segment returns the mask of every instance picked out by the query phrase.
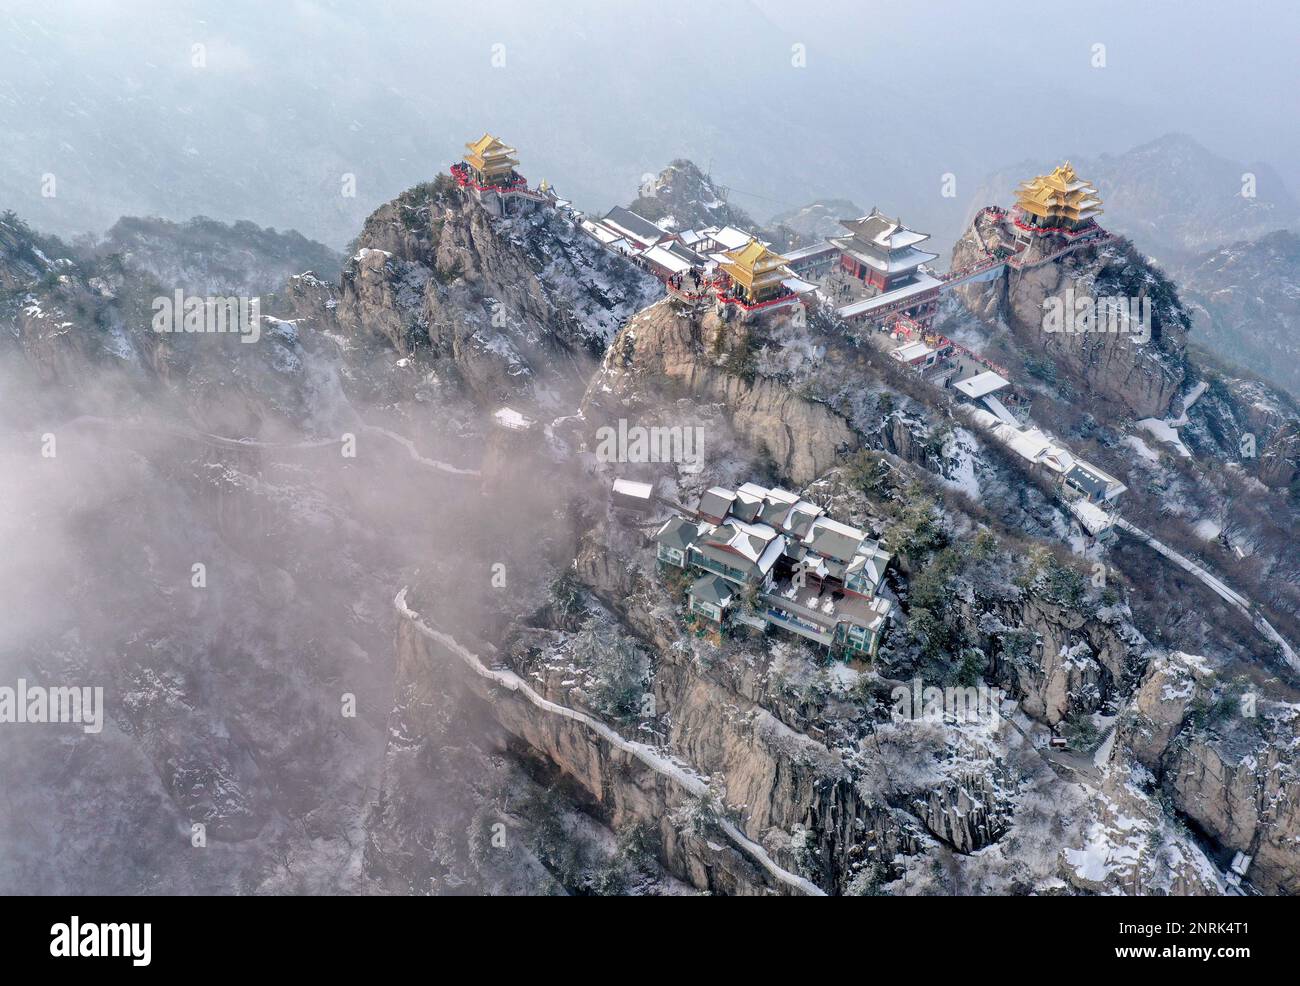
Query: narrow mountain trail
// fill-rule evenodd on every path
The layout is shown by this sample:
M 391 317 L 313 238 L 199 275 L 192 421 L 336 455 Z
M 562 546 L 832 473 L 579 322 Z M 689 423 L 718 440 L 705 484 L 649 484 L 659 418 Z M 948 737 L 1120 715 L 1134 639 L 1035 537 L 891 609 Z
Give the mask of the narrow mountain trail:
M 1194 576 L 1245 616 L 1266 640 L 1280 649 L 1287 664 L 1294 671 L 1300 674 L 1300 659 L 1292 647 L 1272 626 L 1249 599 L 1227 586 L 1221 579 L 1160 541 L 1152 535 L 1121 518 L 1116 521 L 1116 525 L 1136 540 L 1147 545 L 1182 569 Z
M 406 605 L 407 587 L 403 587 L 394 599 L 395 609 L 422 634 L 456 655 L 476 674 L 509 691 L 516 693 L 541 710 L 582 724 L 617 749 L 629 754 L 660 775 L 672 781 L 692 796 L 699 797 L 709 792 L 708 784 L 698 776 L 653 747 L 626 739 L 608 726 L 587 714 L 545 699 L 511 670 L 492 668 L 448 634 L 428 626 L 420 616 Z M 751 840 L 733 823 L 724 817 L 718 817 L 717 823 L 721 831 L 742 851 L 780 883 L 804 895 L 826 896 L 825 892 L 810 881 L 779 866 L 761 846 Z
M 342 445 L 343 437 L 305 440 L 296 442 L 268 442 L 216 435 L 180 426 L 117 420 L 93 416 L 82 416 L 67 422 L 70 426 L 88 425 L 112 428 L 123 428 L 173 436 L 201 442 L 216 447 L 237 450 L 255 449 L 278 450 L 314 449 Z M 480 470 L 460 467 L 440 460 L 428 458 L 420 454 L 413 441 L 388 429 L 376 425 L 360 424 L 359 431 L 377 434 L 403 447 L 413 461 L 422 466 L 446 474 L 466 478 L 478 478 L 481 474 Z

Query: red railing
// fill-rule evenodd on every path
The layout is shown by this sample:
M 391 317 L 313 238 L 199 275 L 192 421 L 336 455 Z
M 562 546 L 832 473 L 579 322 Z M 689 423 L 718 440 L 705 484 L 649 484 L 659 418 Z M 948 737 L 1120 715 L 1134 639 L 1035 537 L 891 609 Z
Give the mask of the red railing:
M 691 302 L 705 300 L 712 295 L 720 303 L 734 305 L 746 311 L 759 310 L 798 300 L 800 296 L 791 292 L 757 303 L 748 303 L 727 291 L 726 279 L 721 275 L 710 278 L 703 278 L 700 283 L 701 290 L 697 292 L 689 291 L 673 282 L 673 277 L 652 272 L 672 295 Z
M 539 192 L 528 188 L 526 177 L 516 174 L 510 183 L 499 185 L 482 185 L 472 180 L 469 175 L 467 166 L 463 163 L 455 163 L 449 169 L 453 178 L 461 188 L 470 188 L 480 191 L 496 192 L 502 194 L 521 195 L 539 201 L 544 201 L 545 197 Z
M 1020 217 L 1023 213 L 1011 215 L 1012 222 L 1017 228 L 1034 233 L 1052 233 L 1064 235 L 1070 238 L 1076 238 L 1102 232 L 1101 227 L 1093 220 L 1089 220 L 1087 225 L 1081 228 L 1072 229 L 1067 227 L 1044 227 L 1024 222 Z
M 717 298 L 720 303 L 727 304 L 734 304 L 746 311 L 754 311 L 770 307 L 793 300 L 797 301 L 801 296 L 791 292 L 784 295 L 761 302 L 750 304 L 733 295 L 718 293 Z
M 938 334 L 936 338 L 935 348 L 940 348 L 944 346 L 950 346 L 955 350 L 960 352 L 981 365 L 996 372 L 1009 381 L 1012 377 L 1006 368 L 954 341 Z
M 908 315 L 895 314 L 889 324 L 889 331 L 900 335 L 904 338 L 910 340 L 914 332 L 919 334 L 924 332 L 924 327 Z
M 940 280 L 947 282 L 953 280 L 976 275 L 1006 262 L 990 255 L 983 260 L 965 266 L 956 270 L 952 270 L 940 276 Z

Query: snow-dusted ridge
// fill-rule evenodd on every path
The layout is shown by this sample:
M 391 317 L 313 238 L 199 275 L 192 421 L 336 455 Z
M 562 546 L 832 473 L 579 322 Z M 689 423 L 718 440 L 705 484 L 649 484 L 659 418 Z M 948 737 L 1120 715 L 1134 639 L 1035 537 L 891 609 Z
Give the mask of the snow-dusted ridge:
M 421 634 L 434 640 L 463 660 L 469 668 L 481 677 L 523 697 L 539 709 L 583 724 L 613 746 L 631 755 L 659 774 L 671 780 L 693 796 L 703 796 L 709 789 L 705 782 L 649 745 L 627 740 L 607 725 L 584 713 L 550 701 L 542 697 L 513 671 L 490 669 L 474 654 L 449 635 L 428 626 L 418 614 L 406 605 L 407 586 L 395 596 L 394 605 L 400 615 L 408 620 Z M 724 817 L 719 817 L 717 821 L 720 828 L 737 847 L 749 856 L 777 881 L 805 895 L 826 896 L 825 892 L 810 881 L 779 866 L 761 846 L 751 840 L 736 826 Z

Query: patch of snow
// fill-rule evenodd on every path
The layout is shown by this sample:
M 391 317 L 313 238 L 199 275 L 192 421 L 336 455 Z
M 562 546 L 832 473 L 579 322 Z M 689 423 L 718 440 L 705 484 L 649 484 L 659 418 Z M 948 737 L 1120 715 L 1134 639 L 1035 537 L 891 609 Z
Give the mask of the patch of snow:
M 1174 446 L 1179 455 L 1186 458 L 1190 458 L 1191 454 L 1182 441 L 1174 427 L 1167 421 L 1154 418 L 1146 418 L 1138 421 L 1138 426 L 1148 431 L 1159 440 Z
M 1216 539 L 1222 531 L 1221 526 L 1209 519 L 1202 519 L 1195 524 L 1193 529 L 1196 534 L 1203 539 L 1209 541 Z
M 1094 823 L 1088 844 L 1082 849 L 1066 848 L 1065 853 L 1067 860 L 1081 879 L 1101 883 L 1111 873 L 1107 861 L 1110 847 L 1106 839 L 1104 830 Z
M 1143 459 L 1150 462 L 1159 462 L 1159 456 L 1157 452 L 1152 449 L 1140 437 L 1133 435 L 1127 435 L 1122 438 L 1122 442 L 1133 449 Z
M 948 435 L 942 454 L 947 463 L 952 463 L 952 467 L 945 471 L 943 480 L 946 485 L 965 493 L 976 502 L 981 502 L 981 487 L 976 474 L 976 465 L 974 451 L 978 444 L 974 435 L 965 429 L 957 427 Z

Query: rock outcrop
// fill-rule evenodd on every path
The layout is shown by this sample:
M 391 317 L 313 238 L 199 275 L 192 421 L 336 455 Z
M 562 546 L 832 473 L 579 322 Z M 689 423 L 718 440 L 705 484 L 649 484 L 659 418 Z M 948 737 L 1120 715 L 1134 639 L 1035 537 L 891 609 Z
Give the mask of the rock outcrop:
M 1185 338 L 1191 324 L 1171 283 L 1123 240 L 1113 240 L 1098 246 L 1084 246 L 1044 263 L 1036 259 L 1046 247 L 1036 242 L 1026 250 L 1024 268 L 1006 270 L 992 282 L 966 284 L 956 289 L 970 309 L 990 322 L 1002 319 L 1026 352 L 1051 360 L 1059 373 L 1067 374 L 1092 396 L 1136 417 L 1164 417 L 1185 376 Z M 1049 299 L 1064 304 L 1070 299 L 1117 297 L 1149 301 L 1151 308 L 1150 340 L 1143 340 L 1141 332 L 1046 331 L 1044 316 Z M 953 249 L 954 270 L 976 263 L 990 251 L 1012 246 L 999 217 L 983 212 Z
M 724 813 L 779 866 L 833 893 L 851 893 L 856 879 L 870 873 L 884 883 L 927 845 L 942 844 L 955 853 L 971 853 L 995 843 L 1007 830 L 1023 763 L 994 754 L 997 725 L 986 723 L 971 734 L 934 723 L 914 722 L 851 725 L 853 697 L 843 692 L 794 695 L 782 668 L 760 649 L 729 649 L 704 663 L 692 647 L 683 647 L 672 624 L 639 609 L 630 615 L 639 627 L 656 634 L 650 719 L 610 725 L 630 738 L 657 738 L 660 750 L 692 775 L 706 779 Z M 490 706 L 494 718 L 528 755 L 542 757 L 586 793 L 592 810 L 616 830 L 642 825 L 657 833 L 662 861 L 670 872 L 704 890 L 744 894 L 790 891 L 721 834 L 683 830 L 682 817 L 693 805 L 682 785 L 646 767 L 573 716 L 557 710 L 580 708 L 587 700 L 570 659 L 547 660 L 548 634 L 525 633 L 507 653 L 490 658 L 510 667 L 556 708 L 548 711 L 475 674 L 460 675 L 461 684 Z M 465 663 L 455 650 L 404 621 L 399 630 L 398 691 L 408 697 Z
M 598 373 L 589 385 L 583 407 L 588 423 L 594 425 L 623 416 L 656 412 L 679 397 L 689 397 L 699 405 L 720 404 L 735 431 L 755 449 L 765 449 L 781 473 L 800 486 L 812 481 L 831 467 L 840 453 L 858 446 L 858 439 L 845 419 L 827 405 L 801 395 L 782 382 L 753 372 L 753 355 L 758 333 L 792 317 L 787 313 L 777 312 L 750 323 L 724 318 L 714 311 L 700 312 L 683 309 L 672 299 L 665 299 L 638 314 L 613 340 Z
M 1091 713 L 1130 689 L 1144 665 L 1143 641 L 1131 625 L 1113 616 L 1106 620 L 1081 608 L 1058 605 L 1037 592 L 1024 592 L 1014 601 L 983 601 L 978 610 L 969 614 L 989 652 L 996 655 L 995 672 L 1020 699 L 1027 714 L 1052 726 L 1069 717 Z
M 1264 892 L 1295 894 L 1300 888 L 1300 774 L 1288 753 L 1300 745 L 1300 711 L 1294 706 L 1257 699 L 1249 686 L 1221 682 L 1204 659 L 1175 652 L 1154 664 L 1135 695 L 1130 713 L 1120 725 L 1118 742 L 1151 770 L 1178 810 L 1223 847 L 1255 857 L 1247 878 Z
M 412 355 L 444 362 L 481 405 L 491 407 L 514 399 L 562 407 L 580 391 L 588 371 L 623 320 L 661 294 L 658 282 L 626 261 L 604 251 L 577 229 L 571 216 L 549 209 L 503 219 L 492 217 L 445 178 L 411 189 L 372 214 L 354 245 L 355 251 L 344 267 L 335 313 L 338 325 L 350 335 L 380 335 L 401 357 Z
M 721 189 L 691 160 L 675 159 L 656 176 L 647 175 L 643 180 L 637 197 L 629 206 L 633 211 L 666 229 L 673 230 L 698 229 L 714 225 L 723 226 L 730 225 L 757 232 L 766 239 L 772 239 L 747 212 L 726 200 L 725 190 Z

